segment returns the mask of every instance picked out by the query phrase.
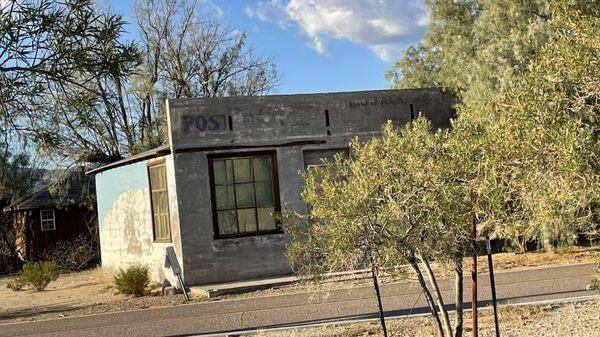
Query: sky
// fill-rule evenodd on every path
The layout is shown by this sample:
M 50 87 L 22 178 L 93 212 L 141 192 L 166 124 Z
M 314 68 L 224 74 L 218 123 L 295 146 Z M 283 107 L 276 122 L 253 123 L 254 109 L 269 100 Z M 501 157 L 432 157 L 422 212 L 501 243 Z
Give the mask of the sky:
M 202 6 L 220 16 L 231 29 L 247 32 L 249 45 L 259 54 L 271 58 L 276 65 L 281 78 L 277 93 L 283 94 L 383 89 L 389 86 L 385 79 L 385 74 L 402 55 L 407 46 L 421 40 L 428 23 L 428 13 L 421 0 L 210 0 L 204 0 Z M 130 0 L 110 0 L 112 9 L 123 14 L 127 22 L 134 22 Z M 127 29 L 135 37 L 135 26 L 130 24 Z

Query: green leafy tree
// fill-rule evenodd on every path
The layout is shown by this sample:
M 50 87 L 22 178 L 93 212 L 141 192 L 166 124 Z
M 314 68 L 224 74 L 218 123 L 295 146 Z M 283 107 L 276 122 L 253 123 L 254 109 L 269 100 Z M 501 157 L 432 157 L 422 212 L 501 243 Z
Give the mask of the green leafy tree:
M 28 1 L 12 0 L 0 2 L 0 115 L 7 120 L 2 126 L 7 134 L 11 134 L 10 144 L 18 143 L 17 137 L 26 137 L 35 141 L 42 153 L 51 155 L 56 159 L 63 159 L 105 162 L 121 158 L 123 153 L 129 153 L 136 143 L 136 127 L 126 108 L 124 89 L 128 78 L 139 63 L 140 56 L 135 44 L 121 42 L 120 37 L 125 23 L 120 15 L 100 12 L 92 0 L 58 0 Z
M 403 275 L 405 264 L 416 274 L 441 336 L 462 333 L 462 291 L 457 292 L 456 300 L 459 310 L 455 330 L 451 325 L 444 301 L 430 264 L 432 260 L 453 266 L 456 271 L 457 287 L 462 290 L 462 256 L 468 237 L 467 232 L 470 210 L 462 192 L 462 182 L 454 179 L 451 159 L 445 145 L 447 132 L 431 132 L 431 126 L 423 117 L 397 131 L 390 123 L 384 128 L 382 137 L 373 139 L 364 144 L 355 141 L 352 145 L 353 160 L 345 160 L 341 157 L 321 168 L 308 171 L 303 196 L 310 211 L 306 214 L 287 210 L 284 214 L 284 225 L 294 240 L 288 251 L 289 260 L 300 267 L 300 271 L 314 275 L 320 275 L 334 271 L 369 266 L 374 272 L 382 270 L 397 276 Z M 428 277 L 431 290 L 426 286 Z
M 461 101 L 472 104 L 491 98 L 495 92 L 520 86 L 520 75 L 526 72 L 529 62 L 536 57 L 538 50 L 549 42 L 551 35 L 549 5 L 552 1 L 546 0 L 459 0 L 426 0 L 426 4 L 431 10 L 429 27 L 423 40 L 415 46 L 410 47 L 402 59 L 398 61 L 388 74 L 393 86 L 401 88 L 441 86 L 457 94 Z
M 469 189 L 477 219 L 483 226 L 501 236 L 512 240 L 519 249 L 523 250 L 525 241 L 536 238 L 546 248 L 573 242 L 578 234 L 594 231 L 594 208 L 598 201 L 598 167 L 598 75 L 598 16 L 578 6 L 576 2 L 558 1 L 549 8 L 549 26 L 554 33 L 550 43 L 539 50 L 521 79 L 519 87 L 497 92 L 495 98 L 486 104 L 461 105 L 461 115 L 454 124 L 450 145 L 462 170 L 463 180 L 470 181 Z
M 597 1 L 558 0 L 554 1 L 427 1 L 432 11 L 430 26 L 423 42 L 411 48 L 389 75 L 397 87 L 442 86 L 459 96 L 458 115 L 449 141 L 458 169 L 456 176 L 469 183 L 465 185 L 465 192 L 470 198 L 475 219 L 492 232 L 512 240 L 516 247 L 522 250 L 526 240 L 537 239 L 546 247 L 572 242 L 577 232 L 593 232 L 593 208 L 596 203 L 595 184 L 598 170 L 597 159 L 597 75 L 598 15 L 600 6 Z

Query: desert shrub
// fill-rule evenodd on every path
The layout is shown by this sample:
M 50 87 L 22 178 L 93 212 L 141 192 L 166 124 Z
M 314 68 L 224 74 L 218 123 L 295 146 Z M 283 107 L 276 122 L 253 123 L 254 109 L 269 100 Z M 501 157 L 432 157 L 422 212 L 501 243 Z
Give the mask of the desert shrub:
M 7 288 L 14 291 L 18 291 L 22 290 L 25 285 L 21 279 L 17 277 L 16 279 L 8 282 L 6 286 L 7 286 Z
M 43 291 L 49 283 L 56 280 L 60 274 L 60 267 L 57 263 L 49 261 L 44 261 L 40 262 L 32 262 L 28 263 L 23 266 L 23 272 L 18 277 L 16 282 L 21 282 L 21 285 L 28 285 L 37 291 Z
M 593 277 L 589 286 L 590 290 L 595 290 L 600 293 L 600 262 Z
M 148 267 L 144 266 L 134 265 L 126 268 L 125 270 L 121 269 L 115 274 L 114 279 L 115 286 L 119 293 L 128 295 L 141 296 L 145 294 L 146 289 L 150 283 Z
M 590 288 L 599 292 L 600 294 L 600 273 L 596 273 L 594 276 L 590 285 Z
M 79 271 L 97 266 L 100 260 L 100 251 L 97 238 L 92 234 L 84 233 L 72 239 L 59 242 L 51 249 L 44 254 L 44 259 L 50 261 L 54 261 L 63 269 L 74 271 Z

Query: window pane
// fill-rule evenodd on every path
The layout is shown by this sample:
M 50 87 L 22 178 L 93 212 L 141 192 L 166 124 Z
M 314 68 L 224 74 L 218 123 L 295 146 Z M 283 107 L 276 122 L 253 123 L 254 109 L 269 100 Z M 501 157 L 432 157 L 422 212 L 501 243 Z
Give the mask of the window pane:
M 153 211 L 155 215 L 160 213 L 160 192 L 153 192 L 152 195 L 152 203 Z
M 256 203 L 258 207 L 271 206 L 275 205 L 274 204 L 273 191 L 272 182 L 255 182 L 256 194 Z
M 220 234 L 224 235 L 229 234 L 237 234 L 237 225 L 235 211 L 231 210 L 226 211 L 218 211 L 218 218 L 219 230 Z
M 217 216 L 218 235 L 232 235 L 276 230 L 275 211 L 275 183 L 273 155 L 260 154 L 255 157 L 246 156 L 238 157 L 234 155 L 229 158 L 218 158 L 212 159 L 212 181 L 214 192 L 213 208 Z
M 236 184 L 235 186 L 237 206 L 239 208 L 254 207 L 255 203 L 254 202 L 254 191 L 252 183 L 248 183 L 244 184 Z
M 160 222 L 160 216 L 158 215 L 154 215 L 154 233 L 155 239 L 159 239 L 162 238 L 162 234 L 160 230 L 161 229 Z
M 250 209 L 242 209 L 237 211 L 238 216 L 239 226 L 240 233 L 251 232 L 257 231 L 256 220 L 255 209 L 254 208 Z
M 149 172 L 150 186 L 151 190 L 155 190 L 156 188 L 156 180 L 157 182 L 156 170 L 154 167 L 150 167 L 152 168 L 149 168 Z
M 41 213 L 41 217 L 42 221 L 45 220 L 52 220 L 53 218 L 53 210 L 42 210 Z
M 213 166 L 215 181 L 215 185 L 225 185 L 233 183 L 233 166 L 231 160 L 216 160 L 213 162 Z
M 252 181 L 252 175 L 250 165 L 250 159 L 235 159 L 234 164 L 235 182 L 238 183 L 244 182 L 248 182 Z
M 168 199 L 166 191 L 158 191 L 152 193 L 152 203 L 153 211 L 155 215 L 160 214 L 164 214 L 168 213 L 167 209 L 168 205 Z
M 271 158 L 255 158 L 253 159 L 254 181 L 268 181 L 272 180 L 271 173 L 272 175 L 271 162 Z
M 258 210 L 258 214 L 259 230 L 272 230 L 276 229 L 275 210 L 272 206 L 267 208 L 259 208 Z
M 159 166 L 155 166 L 150 168 L 150 183 L 152 190 L 166 189 L 166 183 L 165 168 L 164 164 Z
M 231 209 L 235 208 L 234 185 L 230 185 L 228 186 L 215 186 L 216 200 L 217 209 L 221 210 L 224 209 Z
M 167 215 L 168 213 L 168 195 L 166 191 L 162 191 L 164 192 L 161 192 L 161 206 L 162 211 L 160 212 L 164 215 Z
M 161 238 L 168 239 L 169 239 L 170 236 L 168 223 L 168 216 L 167 214 L 164 214 L 160 215 L 161 220 L 160 225 L 161 223 Z

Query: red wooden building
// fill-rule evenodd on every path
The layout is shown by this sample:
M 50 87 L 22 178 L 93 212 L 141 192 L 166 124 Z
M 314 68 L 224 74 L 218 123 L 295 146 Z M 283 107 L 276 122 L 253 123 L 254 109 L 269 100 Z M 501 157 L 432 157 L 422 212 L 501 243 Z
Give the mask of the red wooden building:
M 63 189 L 50 185 L 45 185 L 26 197 L 3 209 L 3 211 L 12 213 L 12 231 L 14 244 L 20 258 L 26 261 L 41 259 L 45 253 L 52 249 L 58 242 L 71 240 L 83 234 L 88 234 L 97 227 L 95 204 L 95 185 L 94 178 L 77 173 L 59 184 L 65 184 Z

